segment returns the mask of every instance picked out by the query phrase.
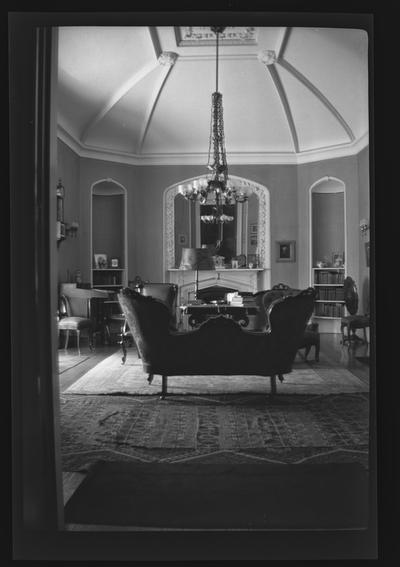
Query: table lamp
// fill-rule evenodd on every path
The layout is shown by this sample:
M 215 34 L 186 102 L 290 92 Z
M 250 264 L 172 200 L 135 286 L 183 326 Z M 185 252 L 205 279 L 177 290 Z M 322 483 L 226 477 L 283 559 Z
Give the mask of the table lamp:
M 198 298 L 198 273 L 199 269 L 214 269 L 214 265 L 212 257 L 212 251 L 208 248 L 182 248 L 182 253 L 180 267 L 178 267 L 182 270 L 196 270 L 195 283 L 195 300 L 199 299 Z

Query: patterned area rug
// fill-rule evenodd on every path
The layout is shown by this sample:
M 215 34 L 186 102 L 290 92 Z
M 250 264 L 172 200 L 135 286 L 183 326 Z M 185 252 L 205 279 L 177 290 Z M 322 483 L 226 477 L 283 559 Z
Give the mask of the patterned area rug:
M 121 365 L 121 353 L 117 352 L 103 360 L 84 375 L 67 389 L 64 393 L 92 395 L 107 394 L 154 395 L 159 393 L 161 389 L 161 376 L 156 376 L 150 386 L 147 381 L 147 374 L 143 373 L 142 364 L 135 351 L 131 350 L 125 365 Z M 346 369 L 335 367 L 321 357 L 321 361 L 312 363 L 296 362 L 292 373 L 285 375 L 283 384 L 278 381 L 278 392 L 286 394 L 329 394 L 369 392 L 368 385 Z M 267 394 L 270 390 L 270 381 L 268 377 L 252 376 L 173 376 L 168 378 L 168 392 L 175 394 L 199 394 L 250 393 Z
M 91 464 L 99 460 L 149 462 L 173 462 L 194 461 L 198 463 L 236 463 L 255 462 L 290 463 L 359 462 L 368 467 L 369 409 L 369 395 L 362 393 L 331 395 L 278 395 L 272 402 L 268 396 L 231 394 L 207 396 L 173 395 L 164 402 L 156 396 L 85 396 L 62 394 L 61 399 L 61 422 L 63 471 L 86 470 Z
M 88 356 L 66 353 L 62 350 L 58 351 L 58 355 L 59 375 L 70 369 L 77 366 L 88 359 Z

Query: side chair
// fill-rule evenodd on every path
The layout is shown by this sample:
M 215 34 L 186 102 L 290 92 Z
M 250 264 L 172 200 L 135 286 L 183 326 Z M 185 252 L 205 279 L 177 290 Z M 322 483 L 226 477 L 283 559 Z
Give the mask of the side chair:
M 68 346 L 70 332 L 75 333 L 77 338 L 77 347 L 78 353 L 80 356 L 80 339 L 81 331 L 86 331 L 89 339 L 89 347 L 92 351 L 94 347 L 94 326 L 90 314 L 90 299 L 84 298 L 69 298 L 65 295 L 61 295 L 59 301 L 58 335 L 61 331 L 65 332 L 65 337 L 64 350 L 67 350 Z
M 142 282 L 139 287 L 141 295 L 154 298 L 167 306 L 170 314 L 170 325 L 171 329 L 176 329 L 177 323 L 177 318 L 176 313 L 177 303 L 178 287 L 176 284 L 170 283 Z M 122 364 L 125 364 L 127 353 L 127 345 L 133 343 L 133 336 L 126 319 L 125 318 L 121 331 L 121 336 L 120 343 L 123 351 L 122 360 Z

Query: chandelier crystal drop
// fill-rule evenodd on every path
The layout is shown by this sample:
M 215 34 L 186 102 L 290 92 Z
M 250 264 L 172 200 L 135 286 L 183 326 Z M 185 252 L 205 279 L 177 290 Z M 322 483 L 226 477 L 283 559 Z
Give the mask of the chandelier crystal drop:
M 247 192 L 242 189 L 237 189 L 231 185 L 228 175 L 228 168 L 225 145 L 222 96 L 218 89 L 219 40 L 219 35 L 224 31 L 226 27 L 210 27 L 216 35 L 216 91 L 212 93 L 211 106 L 211 121 L 207 167 L 210 172 L 207 177 L 195 180 L 191 183 L 184 186 L 179 186 L 179 191 L 186 199 L 200 202 L 200 204 L 213 203 L 213 215 L 201 215 L 202 222 L 223 224 L 234 220 L 234 216 L 224 214 L 223 205 L 231 205 L 237 202 L 245 202 L 248 198 Z

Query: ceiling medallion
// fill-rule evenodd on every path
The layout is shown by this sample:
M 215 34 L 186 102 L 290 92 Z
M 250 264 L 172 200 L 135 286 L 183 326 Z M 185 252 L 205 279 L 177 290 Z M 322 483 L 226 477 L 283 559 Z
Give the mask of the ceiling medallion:
M 178 46 L 214 45 L 215 37 L 212 28 L 203 26 L 181 26 L 175 28 L 175 32 Z M 221 41 L 225 45 L 234 45 L 238 44 L 249 45 L 254 45 L 257 41 L 256 27 L 225 27 L 223 32 L 221 32 Z

